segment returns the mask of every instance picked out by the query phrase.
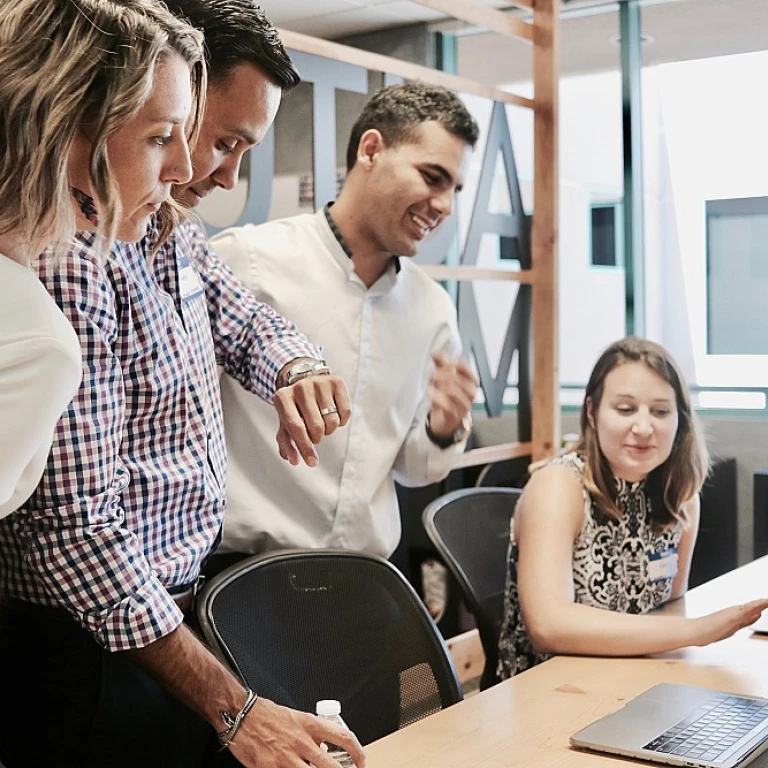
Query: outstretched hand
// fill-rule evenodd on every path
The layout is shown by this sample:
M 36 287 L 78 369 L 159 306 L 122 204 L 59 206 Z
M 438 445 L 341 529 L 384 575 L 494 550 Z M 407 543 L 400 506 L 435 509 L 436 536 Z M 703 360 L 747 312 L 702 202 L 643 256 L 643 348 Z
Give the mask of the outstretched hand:
M 703 646 L 729 637 L 739 630 L 749 626 L 757 621 L 764 610 L 768 609 L 768 599 L 759 599 L 743 604 L 727 608 L 694 620 L 699 623 L 702 629 L 700 642 L 696 642 L 696 645 Z

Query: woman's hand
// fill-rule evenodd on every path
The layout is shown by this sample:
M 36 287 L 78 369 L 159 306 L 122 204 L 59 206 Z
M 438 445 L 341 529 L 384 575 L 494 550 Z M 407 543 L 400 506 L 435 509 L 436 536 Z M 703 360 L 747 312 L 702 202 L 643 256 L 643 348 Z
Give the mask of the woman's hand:
M 692 620 L 696 627 L 696 638 L 692 644 L 699 646 L 704 646 L 714 642 L 728 638 L 741 629 L 749 626 L 757 621 L 764 610 L 768 608 L 768 599 L 758 599 L 741 605 L 733 606 L 699 618 Z

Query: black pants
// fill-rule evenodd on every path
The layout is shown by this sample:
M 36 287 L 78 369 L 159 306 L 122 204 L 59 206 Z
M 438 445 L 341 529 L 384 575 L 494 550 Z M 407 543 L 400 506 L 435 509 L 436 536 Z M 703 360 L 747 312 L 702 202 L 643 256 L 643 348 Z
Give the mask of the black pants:
M 215 732 L 205 720 L 181 703 L 149 675 L 121 654 L 110 653 L 98 646 L 91 636 L 63 613 L 55 610 L 0 603 L 0 761 L 8 768 L 203 768 L 240 765 L 226 752 L 219 755 Z
M 209 581 L 226 569 L 244 560 L 253 556 L 245 553 L 225 553 L 223 554 L 213 554 L 207 561 L 204 566 L 202 571 L 207 581 Z

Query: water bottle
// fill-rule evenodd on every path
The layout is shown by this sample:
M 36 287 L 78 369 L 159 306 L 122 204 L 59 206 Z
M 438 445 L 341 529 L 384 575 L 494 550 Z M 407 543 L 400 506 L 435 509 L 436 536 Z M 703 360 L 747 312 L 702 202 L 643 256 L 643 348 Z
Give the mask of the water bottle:
M 316 707 L 316 714 L 322 719 L 336 724 L 344 728 L 348 728 L 341 717 L 341 705 L 339 701 L 335 700 L 322 700 L 317 702 Z M 327 752 L 328 756 L 332 758 L 344 768 L 355 768 L 355 763 L 349 754 L 343 748 L 326 742 L 328 748 Z

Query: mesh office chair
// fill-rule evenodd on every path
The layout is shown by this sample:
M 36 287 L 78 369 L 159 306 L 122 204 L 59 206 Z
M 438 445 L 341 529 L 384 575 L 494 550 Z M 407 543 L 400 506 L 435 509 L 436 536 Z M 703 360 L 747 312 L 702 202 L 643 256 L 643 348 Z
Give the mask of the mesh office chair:
M 530 456 L 525 456 L 512 459 L 489 463 L 482 467 L 474 483 L 474 487 L 491 487 L 496 488 L 500 487 L 521 489 L 529 478 Z
M 424 509 L 423 520 L 425 530 L 459 585 L 468 608 L 475 618 L 486 659 L 480 685 L 482 690 L 496 683 L 497 648 L 503 615 L 504 592 L 510 525 L 516 504 L 522 490 L 510 488 L 471 488 L 451 492 L 434 501 Z
M 342 705 L 342 717 L 364 745 L 461 700 L 462 696 L 456 673 L 444 642 L 421 600 L 399 571 L 380 557 L 346 551 L 326 550 L 288 550 L 250 558 L 220 573 L 201 591 L 197 612 L 202 630 L 210 646 L 254 691 L 280 704 L 312 713 L 319 699 L 338 699 Z

